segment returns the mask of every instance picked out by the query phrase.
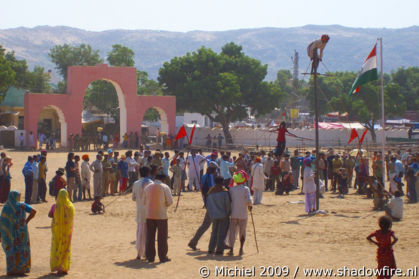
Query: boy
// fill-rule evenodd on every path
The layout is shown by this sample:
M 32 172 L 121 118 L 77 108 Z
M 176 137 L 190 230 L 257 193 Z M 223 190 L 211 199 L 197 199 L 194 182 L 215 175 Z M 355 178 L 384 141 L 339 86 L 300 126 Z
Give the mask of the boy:
M 180 195 L 180 191 L 182 182 L 182 176 L 183 170 L 179 163 L 180 163 L 179 160 L 175 159 L 173 162 L 174 164 L 170 169 L 171 172 L 173 172 L 173 195 L 175 196 Z

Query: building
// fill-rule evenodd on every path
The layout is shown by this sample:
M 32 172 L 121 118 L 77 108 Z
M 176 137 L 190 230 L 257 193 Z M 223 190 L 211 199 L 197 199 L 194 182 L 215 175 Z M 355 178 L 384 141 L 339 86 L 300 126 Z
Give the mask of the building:
M 6 92 L 5 97 L 0 105 L 0 125 L 8 127 L 11 126 L 15 126 L 19 130 L 24 130 L 24 96 L 27 90 L 23 89 L 14 87 L 10 87 Z M 40 131 L 45 133 L 53 131 L 60 131 L 60 125 L 56 111 L 52 108 L 45 107 L 41 112 L 38 122 L 38 128 Z
M 199 113 L 192 113 L 186 112 L 182 115 L 177 115 L 176 118 L 176 126 L 178 127 L 183 125 L 184 124 L 195 124 L 199 127 L 213 127 L 214 123 L 206 116 Z

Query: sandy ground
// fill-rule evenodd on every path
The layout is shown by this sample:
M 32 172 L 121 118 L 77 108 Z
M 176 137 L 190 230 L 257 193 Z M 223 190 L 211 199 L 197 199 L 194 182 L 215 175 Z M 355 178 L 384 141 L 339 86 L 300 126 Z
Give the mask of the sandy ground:
M 376 267 L 376 247 L 367 243 L 366 236 L 378 228 L 377 219 L 384 213 L 371 211 L 372 201 L 354 194 L 349 194 L 343 199 L 337 199 L 336 195 L 327 193 L 320 203 L 321 209 L 329 211 L 328 215 L 307 216 L 304 211 L 304 204 L 291 204 L 290 201 L 302 201 L 303 197 L 294 191 L 288 196 L 276 196 L 270 192 L 264 192 L 262 205 L 255 206 L 253 211 L 259 250 L 257 254 L 254 236 L 250 218 L 247 229 L 248 234 L 244 256 L 207 256 L 206 252 L 208 245 L 210 231 L 206 232 L 198 245 L 201 251 L 192 251 L 186 245 L 200 224 L 205 212 L 202 208 L 202 200 L 199 193 L 186 193 L 181 197 L 179 209 L 175 214 L 173 205 L 169 210 L 169 256 L 173 261 L 163 264 L 157 263 L 151 264 L 136 260 L 135 237 L 136 233 L 135 204 L 131 199 L 131 195 L 105 198 L 104 205 L 108 204 L 105 215 L 92 215 L 90 210 L 91 202 L 75 202 L 76 213 L 72 244 L 72 263 L 68 278 L 150 278 L 201 278 L 198 271 L 203 266 L 208 267 L 211 273 L 210 278 L 215 278 L 215 267 L 244 268 L 255 267 L 255 277 L 260 277 L 261 266 L 288 267 L 292 277 L 298 265 L 297 279 L 304 277 L 303 268 L 338 268 L 346 266 L 351 268 Z M 48 203 L 34 205 L 38 215 L 29 223 L 32 257 L 32 270 L 27 278 L 47 278 L 56 276 L 50 274 L 49 264 L 51 233 L 50 228 L 51 220 L 46 216 L 54 199 L 48 196 Z M 405 269 L 418 265 L 419 251 L 419 204 L 405 204 L 405 216 L 402 222 L 394 223 L 393 228 L 400 241 L 394 247 L 396 260 L 398 267 Z M 21 170 L 29 153 L 21 152 L 7 152 L 13 159 L 14 165 L 12 169 L 12 188 L 24 192 L 24 183 Z M 48 182 L 57 168 L 65 165 L 66 153 L 50 153 L 48 157 L 49 173 L 47 178 Z M 0 275 L 5 275 L 5 264 L 4 253 L 0 251 Z

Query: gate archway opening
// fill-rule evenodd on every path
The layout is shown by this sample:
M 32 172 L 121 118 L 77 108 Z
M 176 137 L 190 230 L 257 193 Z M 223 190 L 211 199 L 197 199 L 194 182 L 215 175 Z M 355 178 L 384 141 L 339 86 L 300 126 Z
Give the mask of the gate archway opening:
M 100 142 L 99 137 L 102 137 L 105 133 L 108 137 L 108 143 L 111 144 L 116 136 L 120 142 L 127 129 L 127 112 L 125 100 L 123 92 L 118 83 L 108 79 L 100 79 L 91 82 L 85 91 L 83 102 L 82 119 L 82 137 L 86 138 L 91 143 L 95 143 L 95 145 Z
M 38 136 L 39 146 L 42 150 L 43 145 L 48 146 L 51 148 L 55 148 L 59 146 L 67 146 L 67 123 L 63 111 L 58 107 L 53 105 L 49 105 L 42 108 L 39 114 L 38 121 Z
M 167 113 L 161 108 L 157 107 L 149 107 L 145 112 L 143 116 L 142 125 L 142 143 L 148 143 L 152 142 L 164 144 L 166 139 L 169 135 L 169 129 Z

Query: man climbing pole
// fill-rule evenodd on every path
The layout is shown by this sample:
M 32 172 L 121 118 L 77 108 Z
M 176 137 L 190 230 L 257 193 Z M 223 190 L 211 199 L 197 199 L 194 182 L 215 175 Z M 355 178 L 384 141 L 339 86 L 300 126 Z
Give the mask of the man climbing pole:
M 311 42 L 307 48 L 307 53 L 310 58 L 312 62 L 311 74 L 313 74 L 317 72 L 317 68 L 319 64 L 319 61 L 322 61 L 323 51 L 326 45 L 329 40 L 329 36 L 326 34 L 322 34 L 321 39 Z M 318 54 L 318 49 L 320 49 L 320 54 Z

